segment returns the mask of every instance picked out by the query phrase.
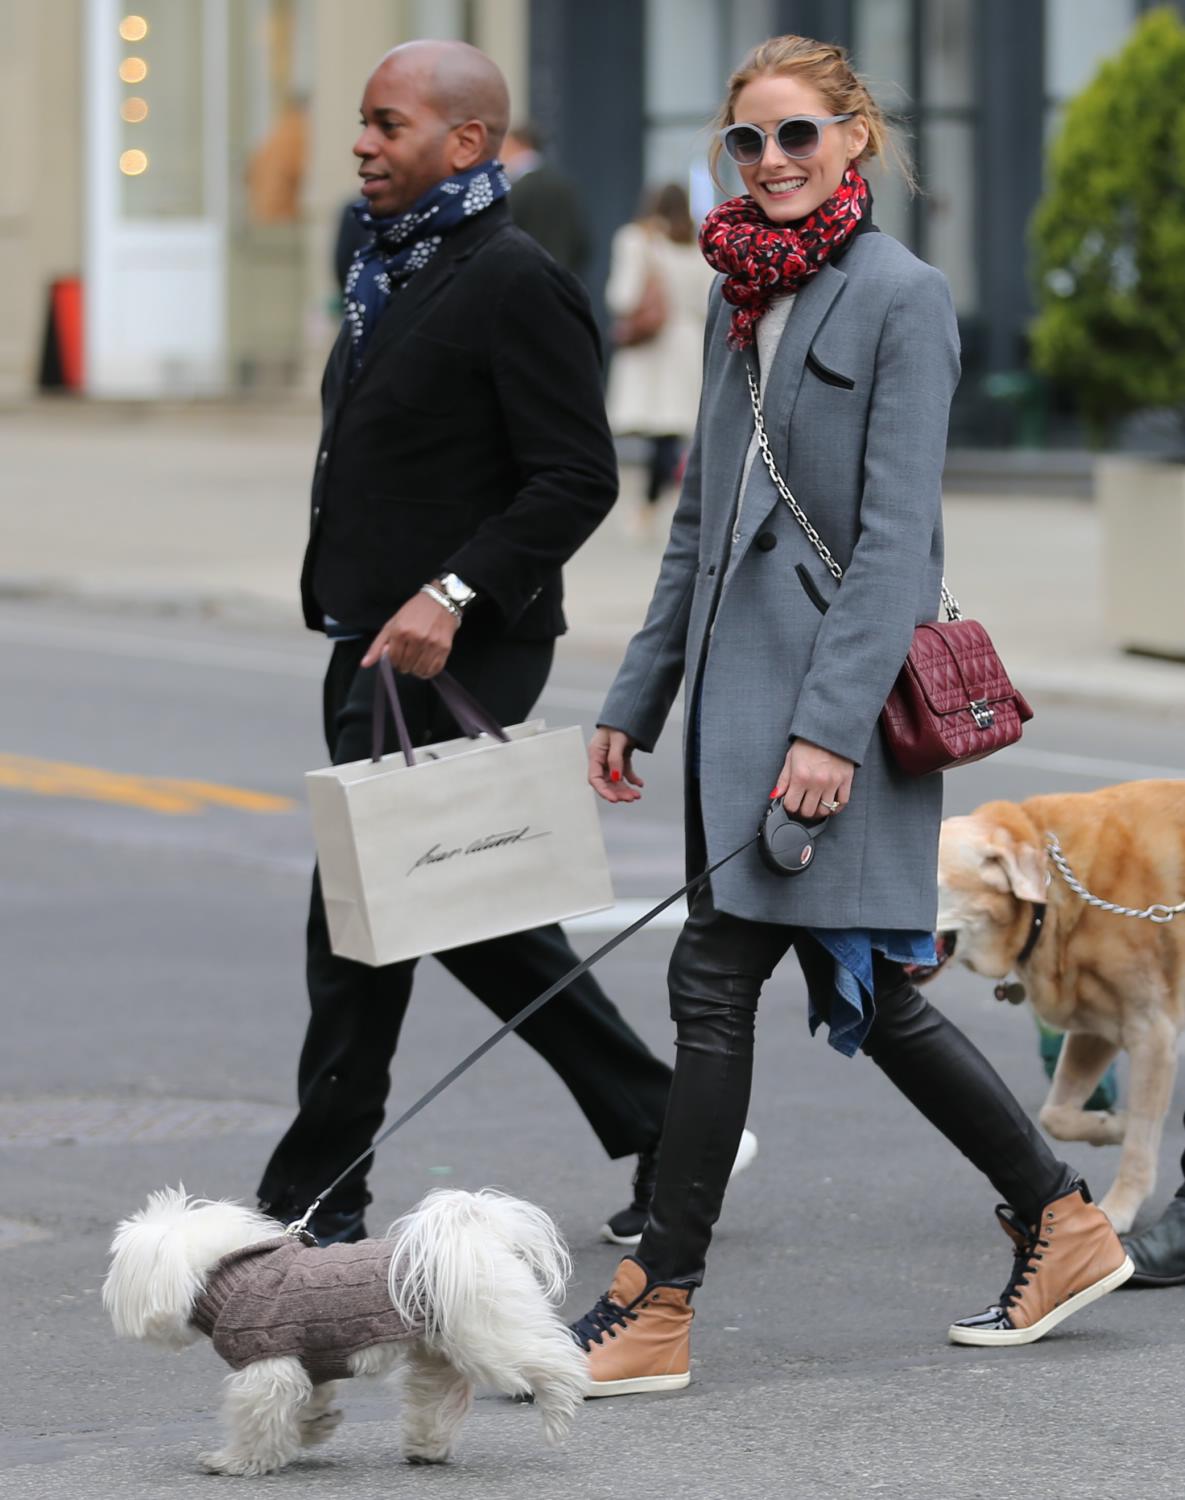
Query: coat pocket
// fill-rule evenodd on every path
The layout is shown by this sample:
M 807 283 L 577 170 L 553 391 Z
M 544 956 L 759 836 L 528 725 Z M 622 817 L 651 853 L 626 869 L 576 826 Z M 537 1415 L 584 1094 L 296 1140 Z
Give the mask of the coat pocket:
M 413 332 L 400 345 L 386 375 L 387 391 L 398 405 L 441 422 L 455 422 L 458 411 L 464 411 L 467 402 L 485 394 L 486 373 L 471 351 Z
M 854 379 L 827 366 L 812 349 L 807 352 L 806 366 L 818 379 L 831 386 L 847 390 L 855 390 L 855 384 Z
M 803 589 L 810 601 L 821 614 L 825 614 L 829 608 L 829 604 L 812 575 L 804 564 L 800 563 L 795 565 L 795 570 Z

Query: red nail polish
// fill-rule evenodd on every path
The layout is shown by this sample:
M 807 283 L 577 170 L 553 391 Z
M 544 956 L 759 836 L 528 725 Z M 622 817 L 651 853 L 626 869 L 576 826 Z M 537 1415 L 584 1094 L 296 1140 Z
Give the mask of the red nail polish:
M 610 773 L 610 780 L 615 783 L 621 781 L 621 772 L 617 770 L 612 770 Z
M 771 792 L 770 796 L 770 800 L 777 798 L 779 794 L 777 787 Z

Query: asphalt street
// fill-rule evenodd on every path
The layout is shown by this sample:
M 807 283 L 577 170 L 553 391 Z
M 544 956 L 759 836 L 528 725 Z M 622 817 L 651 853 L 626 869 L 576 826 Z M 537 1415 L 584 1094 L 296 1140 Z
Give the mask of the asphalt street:
M 0 936 L 3 944 L 4 1044 L 0 1051 L 0 1279 L 6 1323 L 0 1495 L 24 1500 L 209 1495 L 217 1485 L 195 1463 L 213 1431 L 222 1367 L 205 1345 L 173 1357 L 115 1341 L 97 1297 L 113 1224 L 155 1187 L 180 1181 L 199 1195 L 249 1197 L 271 1144 L 289 1118 L 303 1018 L 302 933 L 312 850 L 301 773 L 322 764 L 318 683 L 325 643 L 287 629 L 29 602 L 0 605 Z M 566 1447 L 544 1447 L 533 1411 L 487 1395 L 478 1400 L 456 1463 L 436 1471 L 399 1465 L 390 1396 L 379 1386 L 346 1391 L 347 1420 L 327 1446 L 262 1486 L 270 1495 L 600 1497 L 685 1493 L 706 1497 L 1080 1497 L 1084 1500 L 1179 1500 L 1185 1449 L 1177 1418 L 1185 1348 L 1185 1290 L 1116 1294 L 1031 1349 L 980 1351 L 948 1346 L 946 1324 L 992 1301 L 1008 1277 L 1010 1248 L 994 1222 L 992 1192 L 862 1058 L 849 1062 L 806 1033 L 804 989 L 790 959 L 764 995 L 751 1123 L 761 1155 L 730 1192 L 695 1323 L 693 1386 L 680 1396 L 589 1403 Z M 375 1231 L 435 1185 L 497 1185 L 537 1200 L 558 1218 L 576 1258 L 569 1313 L 582 1313 L 608 1284 L 617 1253 L 596 1238 L 602 1220 L 627 1200 L 631 1163 L 609 1163 L 561 1087 L 522 1043 L 508 1039 L 381 1152 L 373 1177 Z M 1021 747 L 947 779 L 947 809 L 1158 774 L 1185 776 L 1185 721 L 1179 716 L 1041 703 Z M 670 730 L 645 768 L 644 800 L 603 817 L 623 915 L 681 883 L 676 735 Z M 493 1029 L 489 1015 L 430 961 L 423 963 L 396 1067 L 394 1096 L 405 1103 Z M 961 970 L 942 977 L 932 992 L 994 1061 L 1033 1112 L 1045 1092 L 1031 1017 L 994 1001 L 988 984 Z M 605 985 L 654 1047 L 672 1054 L 663 978 L 675 927 L 669 922 L 618 949 L 603 965 Z M 612 656 L 564 643 L 542 708 L 550 722 L 590 725 L 614 664 Z M 1166 1129 L 1153 1213 L 1178 1183 L 1185 1089 L 1179 1084 Z M 1116 1151 L 1065 1148 L 1101 1193 L 1114 1173 Z M 588 952 L 616 918 L 580 925 L 576 945 Z

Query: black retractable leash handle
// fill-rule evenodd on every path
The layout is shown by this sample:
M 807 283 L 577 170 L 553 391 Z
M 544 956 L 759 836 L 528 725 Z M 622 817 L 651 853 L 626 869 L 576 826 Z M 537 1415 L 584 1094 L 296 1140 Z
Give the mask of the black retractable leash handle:
M 762 860 L 772 872 L 784 876 L 800 875 L 811 868 L 818 840 L 830 821 L 829 817 L 810 823 L 795 818 L 786 812 L 782 798 L 774 798 L 762 820 L 759 832 L 759 846 Z
M 369 1158 L 382 1143 L 411 1120 L 508 1034 L 514 1031 L 577 978 L 678 900 L 698 887 L 717 870 L 750 847 L 755 840 L 749 839 L 666 898 L 575 966 L 488 1037 L 407 1109 L 362 1153 L 343 1170 L 317 1197 L 303 1216 L 288 1225 L 285 1233 L 311 1245 L 317 1242 L 306 1227 L 313 1214 L 354 1169 Z

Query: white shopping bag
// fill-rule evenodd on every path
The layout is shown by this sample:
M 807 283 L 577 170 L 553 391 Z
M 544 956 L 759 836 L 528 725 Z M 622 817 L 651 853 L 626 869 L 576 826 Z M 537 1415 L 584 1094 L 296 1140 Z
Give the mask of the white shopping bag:
M 402 752 L 313 771 L 306 778 L 332 950 L 338 955 L 375 966 L 437 952 L 603 909 L 613 904 L 612 886 L 593 793 L 587 784 L 583 738 L 579 727 L 550 730 L 540 719 L 504 729 L 509 740 L 462 738 L 415 750 L 411 766 Z

